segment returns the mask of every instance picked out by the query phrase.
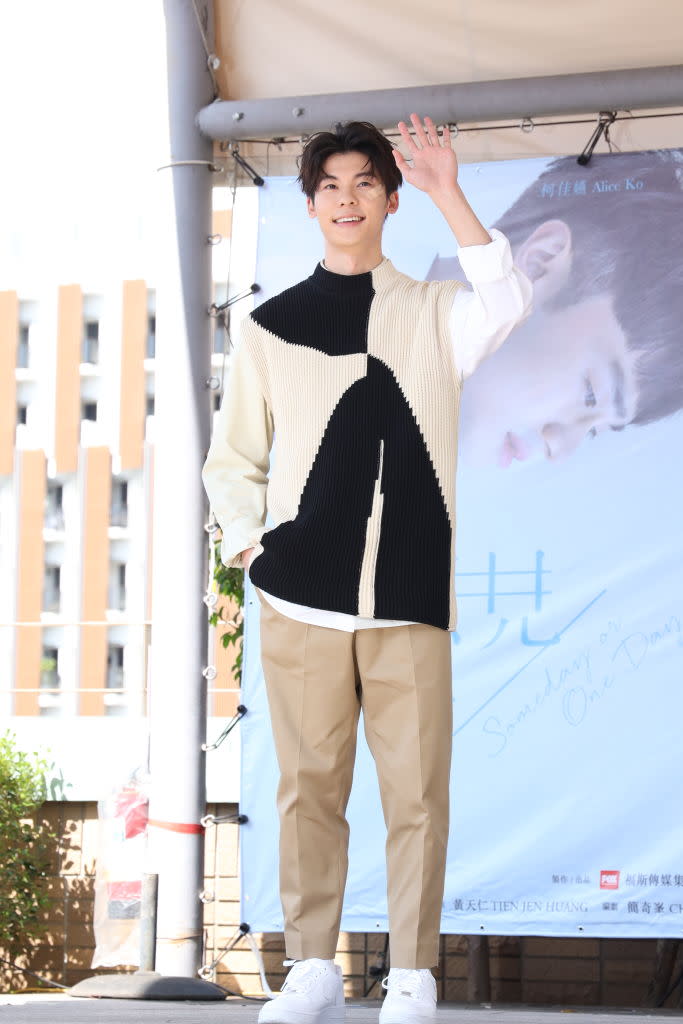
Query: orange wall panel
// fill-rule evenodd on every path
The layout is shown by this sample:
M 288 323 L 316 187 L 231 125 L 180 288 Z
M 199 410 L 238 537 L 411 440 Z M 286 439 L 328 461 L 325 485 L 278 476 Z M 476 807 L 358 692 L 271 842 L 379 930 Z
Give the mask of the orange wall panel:
M 142 468 L 143 448 L 146 415 L 144 362 L 146 347 L 147 325 L 147 288 L 144 280 L 133 280 L 123 282 L 122 333 L 121 352 L 120 429 L 119 446 L 122 470 Z
M 229 241 L 231 236 L 232 226 L 232 209 L 226 209 L 224 210 L 214 210 L 212 214 L 212 235 L 220 234 L 222 238 Z
M 16 469 L 17 501 L 17 564 L 20 568 L 16 576 L 16 618 L 18 622 L 40 622 L 44 576 L 44 552 L 43 529 L 46 482 L 46 461 L 43 451 L 26 450 L 17 453 Z M 15 715 L 39 715 L 38 693 L 24 692 L 39 687 L 42 650 L 42 630 L 35 626 L 17 626 L 16 631 L 15 662 Z
M 56 378 L 54 395 L 55 414 L 54 454 L 58 473 L 75 472 L 77 468 L 80 427 L 80 361 L 83 320 L 83 307 L 82 292 L 79 285 L 59 286 L 58 295 Z
M 81 621 L 86 622 L 103 622 L 106 618 L 109 571 L 109 545 L 108 532 L 111 495 L 111 454 L 106 447 L 81 448 L 82 508 L 82 540 Z M 106 681 L 107 645 L 107 625 L 81 625 L 80 630 L 79 715 L 103 715 L 105 708 L 103 691 Z
M 15 437 L 16 413 L 16 383 L 15 374 L 18 332 L 18 301 L 16 293 L 12 291 L 0 291 L 0 474 L 7 475 L 13 472 L 13 453 Z

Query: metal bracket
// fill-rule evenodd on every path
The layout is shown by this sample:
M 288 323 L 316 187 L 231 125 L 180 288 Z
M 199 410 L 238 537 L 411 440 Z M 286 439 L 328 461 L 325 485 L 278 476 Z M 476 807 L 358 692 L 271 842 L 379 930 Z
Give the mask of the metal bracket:
M 202 751 L 208 751 L 217 749 L 237 723 L 246 715 L 248 708 L 240 703 L 237 708 L 237 713 L 227 725 L 216 741 L 212 744 L 202 744 Z
M 200 822 L 205 828 L 222 822 L 227 822 L 240 825 L 249 822 L 248 816 L 242 814 L 218 816 L 207 814 L 200 819 Z

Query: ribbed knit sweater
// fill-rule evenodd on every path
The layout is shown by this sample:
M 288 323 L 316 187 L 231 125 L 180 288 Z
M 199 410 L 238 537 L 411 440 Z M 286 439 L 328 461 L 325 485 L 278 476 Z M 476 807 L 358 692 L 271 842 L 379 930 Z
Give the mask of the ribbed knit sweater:
M 231 356 L 229 376 L 203 472 L 206 490 L 223 533 L 222 558 L 227 565 L 241 565 L 240 551 L 256 545 L 248 573 L 253 584 L 271 594 L 299 604 L 362 616 L 423 622 L 448 630 L 456 629 L 457 610 L 454 586 L 455 546 L 455 487 L 461 378 L 449 332 L 449 313 L 460 282 L 419 282 L 401 273 L 386 258 L 371 272 L 347 276 L 317 266 L 310 277 L 261 304 L 243 323 L 241 341 Z M 275 435 L 275 459 L 271 470 L 269 453 Z M 275 525 L 265 528 L 266 509 Z

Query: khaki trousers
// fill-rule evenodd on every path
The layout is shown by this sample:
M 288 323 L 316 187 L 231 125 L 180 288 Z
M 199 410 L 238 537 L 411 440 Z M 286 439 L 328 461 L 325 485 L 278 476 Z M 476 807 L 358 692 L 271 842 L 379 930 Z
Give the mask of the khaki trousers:
M 449 819 L 449 785 L 452 739 L 451 633 L 426 624 L 363 629 L 351 632 L 299 622 L 279 613 L 255 587 L 261 604 L 261 655 L 280 776 L 277 799 L 280 827 L 280 894 L 284 916 L 286 952 L 290 959 L 335 958 L 347 872 L 349 827 L 345 815 L 352 783 L 359 712 L 363 709 L 365 735 L 376 765 L 387 835 L 386 855 L 391 964 L 399 968 L 427 968 L 437 965 Z

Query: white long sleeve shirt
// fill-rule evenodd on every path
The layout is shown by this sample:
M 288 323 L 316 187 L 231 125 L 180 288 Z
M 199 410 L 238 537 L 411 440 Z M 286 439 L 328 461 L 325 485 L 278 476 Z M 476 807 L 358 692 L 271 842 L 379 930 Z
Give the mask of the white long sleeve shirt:
M 454 297 L 450 317 L 450 329 L 456 365 L 460 367 L 463 382 L 472 374 L 482 361 L 494 353 L 503 343 L 515 326 L 526 320 L 532 311 L 532 285 L 526 275 L 514 265 L 509 240 L 499 229 L 490 229 L 491 243 L 459 247 L 458 254 L 460 265 L 473 290 L 460 289 Z M 261 594 L 282 614 L 299 621 L 352 632 L 357 629 L 385 627 L 411 624 L 412 620 L 370 618 L 310 607 L 284 600 L 261 590 Z

